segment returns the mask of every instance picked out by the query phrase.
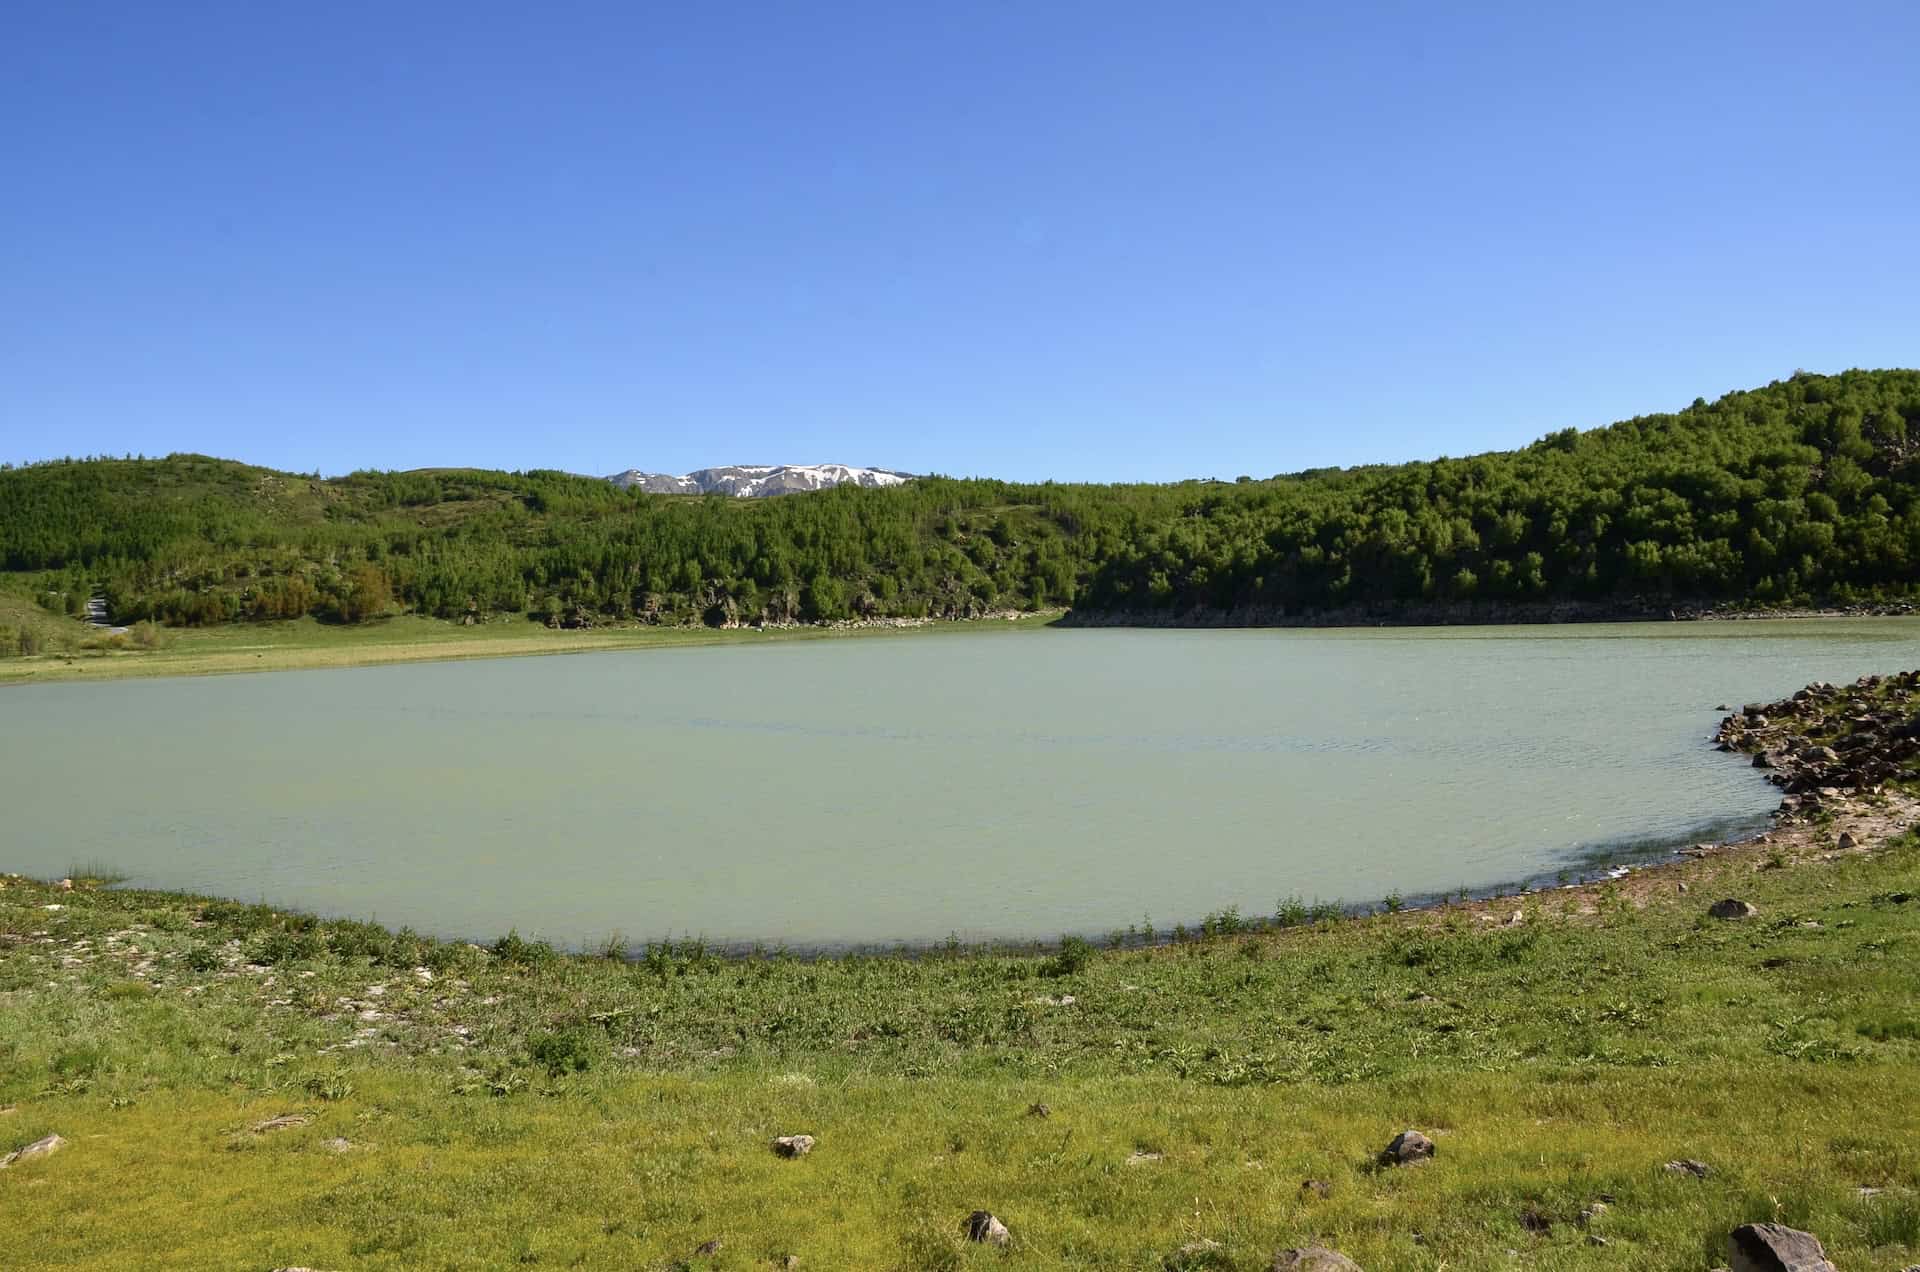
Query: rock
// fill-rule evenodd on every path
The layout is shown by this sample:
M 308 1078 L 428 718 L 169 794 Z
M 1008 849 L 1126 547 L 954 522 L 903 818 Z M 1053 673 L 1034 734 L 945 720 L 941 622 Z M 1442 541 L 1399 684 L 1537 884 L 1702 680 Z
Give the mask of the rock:
M 971 1213 L 964 1222 L 963 1229 L 968 1241 L 1004 1247 L 1009 1243 L 1010 1233 L 1006 1226 L 992 1213 L 984 1210 L 978 1210 Z
M 1552 1229 L 1552 1220 L 1538 1210 L 1537 1206 L 1530 1204 L 1518 1216 L 1519 1223 L 1526 1231 L 1537 1234 L 1544 1234 Z
M 1841 850 L 1850 850 L 1858 847 L 1859 841 L 1852 833 L 1843 831 L 1837 838 L 1837 847 Z
M 779 1266 L 789 1272 L 799 1267 L 801 1263 L 799 1256 L 789 1253 L 779 1262 Z
M 1315 1179 L 1303 1180 L 1300 1187 L 1302 1193 L 1309 1193 L 1321 1199 L 1326 1199 L 1331 1196 L 1332 1186 L 1328 1181 Z
M 1581 1210 L 1579 1220 L 1582 1227 L 1589 1225 L 1593 1220 L 1604 1214 L 1609 1210 L 1608 1202 L 1596 1200 Z
M 337 1154 L 343 1154 L 351 1151 L 354 1146 L 349 1140 L 343 1137 L 335 1137 L 323 1141 L 323 1147 Z
M 1809 748 L 1802 757 L 1806 762 L 1830 764 L 1838 762 L 1839 756 L 1832 748 L 1823 745 Z
M 1318 1245 L 1301 1248 L 1286 1249 L 1278 1252 L 1270 1266 L 1270 1272 L 1362 1272 L 1358 1264 L 1339 1252 Z
M 1763 751 L 1755 754 L 1752 759 L 1751 766 L 1758 769 L 1772 769 L 1777 767 L 1773 756 Z
M 1715 902 L 1708 911 L 1710 916 L 1717 919 L 1734 920 L 1752 917 L 1758 914 L 1758 910 L 1751 904 L 1742 900 L 1729 898 Z
M 1713 1172 L 1711 1167 L 1704 1163 L 1693 1159 L 1681 1159 L 1665 1163 L 1665 1170 L 1671 1173 L 1680 1174 L 1703 1179 L 1709 1177 Z
M 708 1256 L 716 1254 L 723 1248 L 724 1243 L 721 1238 L 715 1237 L 701 1244 L 695 1248 L 694 1253 L 701 1256 Z
M 1043 1118 L 1051 1117 L 1051 1108 L 1044 1103 L 1036 1102 L 1029 1106 L 1027 1113 L 1028 1117 Z
M 1190 1267 L 1211 1265 L 1213 1261 L 1206 1258 L 1224 1249 L 1219 1241 L 1207 1238 L 1201 1238 L 1183 1245 L 1163 1264 L 1169 1272 L 1182 1272 Z
M 796 1158 L 804 1156 L 811 1152 L 815 1144 L 815 1138 L 810 1135 L 801 1134 L 777 1137 L 773 1142 L 773 1151 L 778 1155 L 785 1158 Z
M 1418 1163 L 1432 1158 L 1436 1151 L 1434 1144 L 1427 1136 L 1416 1130 L 1409 1129 L 1399 1134 L 1379 1155 L 1381 1165 L 1402 1165 Z
M 251 1133 L 258 1135 L 305 1125 L 312 1121 L 311 1115 L 303 1114 L 287 1114 L 268 1119 L 251 1127 Z
M 67 1145 L 67 1141 L 58 1134 L 50 1134 L 8 1154 L 4 1158 L 0 1158 L 0 1169 L 6 1169 L 23 1162 L 46 1156 L 58 1151 Z
M 1746 1224 L 1733 1230 L 1728 1241 L 1732 1272 L 1838 1272 L 1826 1258 L 1823 1246 L 1812 1234 L 1775 1224 Z
M 1589 1234 L 1586 1238 L 1586 1244 L 1593 1247 L 1605 1247 L 1609 1244 L 1608 1239 L 1597 1234 Z
M 61 878 L 55 885 L 56 889 L 62 891 L 71 891 L 75 888 L 71 878 Z
M 1128 1166 L 1137 1166 L 1163 1160 L 1164 1154 L 1154 1151 L 1135 1151 L 1126 1158 L 1124 1164 Z

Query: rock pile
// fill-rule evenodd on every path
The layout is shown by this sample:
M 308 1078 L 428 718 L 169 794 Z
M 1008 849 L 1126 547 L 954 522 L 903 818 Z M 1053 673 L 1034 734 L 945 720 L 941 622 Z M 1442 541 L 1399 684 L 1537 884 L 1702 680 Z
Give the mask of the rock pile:
M 1787 699 L 1769 704 L 1750 704 L 1723 719 L 1714 737 L 1721 750 L 1752 754 L 1755 767 L 1768 771 L 1768 779 L 1785 790 L 1782 815 L 1813 814 L 1825 803 L 1851 793 L 1875 793 L 1887 782 L 1920 769 L 1920 669 L 1887 676 L 1866 676 L 1843 688 L 1822 682 L 1808 686 Z

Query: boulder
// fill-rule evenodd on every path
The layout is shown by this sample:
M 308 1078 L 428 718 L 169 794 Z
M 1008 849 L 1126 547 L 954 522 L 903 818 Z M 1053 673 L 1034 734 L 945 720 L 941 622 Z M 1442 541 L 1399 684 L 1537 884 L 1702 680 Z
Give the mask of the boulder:
M 1821 1242 L 1811 1234 L 1776 1224 L 1746 1224 L 1733 1230 L 1728 1239 L 1731 1272 L 1838 1272 L 1827 1258 Z
M 1681 1159 L 1665 1163 L 1665 1171 L 1703 1179 L 1713 1174 L 1712 1168 L 1702 1162 L 1692 1159 Z
M 1711 906 L 1708 912 L 1711 917 L 1724 920 L 1735 920 L 1753 917 L 1758 914 L 1757 908 L 1743 900 L 1728 898 L 1716 902 Z
M 1435 1145 L 1427 1136 L 1417 1130 L 1409 1129 L 1399 1134 L 1379 1155 L 1381 1165 L 1406 1165 L 1425 1161 L 1435 1156 Z
M 58 1151 L 67 1145 L 67 1141 L 58 1134 L 50 1134 L 8 1154 L 4 1158 L 0 1158 L 0 1169 L 5 1169 L 26 1161 L 46 1156 Z
M 778 1155 L 785 1158 L 796 1158 L 804 1156 L 811 1152 L 816 1141 L 810 1134 L 778 1136 L 773 1142 L 773 1151 Z
M 977 1210 L 969 1215 L 962 1225 L 968 1241 L 1004 1247 L 1010 1242 L 1010 1231 L 995 1215 L 985 1210 Z
M 1269 1272 L 1362 1272 L 1358 1264 L 1343 1254 L 1325 1247 L 1316 1245 L 1307 1247 L 1281 1250 L 1275 1256 Z
M 1837 847 L 1842 850 L 1850 850 L 1857 847 L 1859 843 L 1858 839 L 1850 832 L 1841 832 L 1837 840 Z

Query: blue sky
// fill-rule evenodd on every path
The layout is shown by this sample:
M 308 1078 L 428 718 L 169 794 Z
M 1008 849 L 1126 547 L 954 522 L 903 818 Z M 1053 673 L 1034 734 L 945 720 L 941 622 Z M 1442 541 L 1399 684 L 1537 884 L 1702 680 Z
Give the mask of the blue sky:
M 1024 479 L 1167 479 L 1472 453 L 1812 370 L 1920 364 L 1920 4 L 1497 5 L 1069 2 L 908 4 L 61 3 L 10 5 L 0 46 L 0 459 L 193 449 L 302 471 L 460 464 L 601 472 L 742 462 L 841 462 Z

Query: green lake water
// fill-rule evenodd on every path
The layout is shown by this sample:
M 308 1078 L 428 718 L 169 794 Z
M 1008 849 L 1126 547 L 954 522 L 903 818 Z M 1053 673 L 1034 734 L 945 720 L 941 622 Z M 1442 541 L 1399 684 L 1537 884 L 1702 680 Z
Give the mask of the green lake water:
M 35 686 L 0 692 L 0 869 L 49 877 L 86 863 L 113 866 L 137 885 L 194 890 L 484 940 L 514 929 L 565 944 L 678 936 L 809 947 L 1102 934 L 1148 916 L 1163 929 L 1225 907 L 1266 914 L 1286 895 L 1354 904 L 1592 869 L 1599 860 L 1662 858 L 1675 843 L 1761 827 L 1778 796 L 1744 760 L 1711 749 L 1717 704 L 1780 697 L 1807 683 L 1920 666 L 1920 619 L 1331 631 L 980 631 L 186 679 Z

